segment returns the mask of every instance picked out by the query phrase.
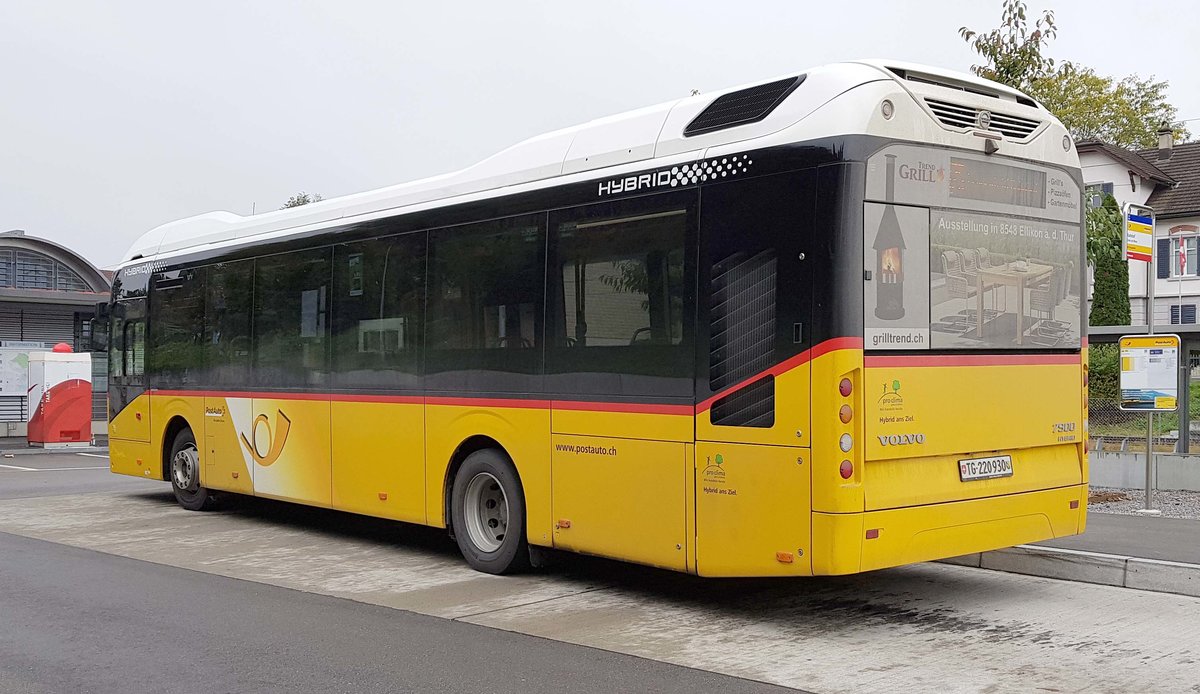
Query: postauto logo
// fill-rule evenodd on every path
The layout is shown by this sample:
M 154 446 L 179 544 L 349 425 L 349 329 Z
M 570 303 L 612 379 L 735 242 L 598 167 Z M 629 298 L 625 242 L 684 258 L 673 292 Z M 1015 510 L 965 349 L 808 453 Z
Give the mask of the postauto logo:
M 282 410 L 277 410 L 276 417 L 276 427 L 272 429 L 267 414 L 259 414 L 255 419 L 251 428 L 252 441 L 248 439 L 245 433 L 240 434 L 241 443 L 259 466 L 268 467 L 278 460 L 284 448 L 290 429 L 291 421 Z

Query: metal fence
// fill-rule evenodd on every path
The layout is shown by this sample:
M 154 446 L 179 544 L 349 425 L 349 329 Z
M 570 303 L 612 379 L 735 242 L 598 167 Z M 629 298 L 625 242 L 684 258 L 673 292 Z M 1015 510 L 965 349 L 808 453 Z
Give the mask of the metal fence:
M 1088 430 L 1092 450 L 1116 452 L 1145 452 L 1148 426 L 1147 414 L 1121 410 L 1116 399 L 1097 397 L 1090 397 Z M 1152 442 L 1156 452 L 1186 452 L 1190 450 L 1200 450 L 1200 421 L 1193 419 L 1184 430 L 1188 439 L 1181 443 L 1178 415 L 1172 412 L 1154 414 Z M 1192 431 L 1193 425 L 1198 430 Z

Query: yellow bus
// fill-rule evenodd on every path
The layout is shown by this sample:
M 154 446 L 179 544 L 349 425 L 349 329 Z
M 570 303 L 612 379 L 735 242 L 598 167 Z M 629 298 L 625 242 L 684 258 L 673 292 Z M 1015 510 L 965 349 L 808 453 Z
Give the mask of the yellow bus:
M 247 218 L 221 211 L 166 224 L 137 239 L 118 270 L 106 315 L 110 356 L 109 437 L 112 472 L 169 481 L 184 509 L 205 510 L 222 494 L 254 495 L 448 529 L 471 567 L 495 574 L 525 569 L 538 547 L 582 552 L 712 577 L 848 574 L 1079 533 L 1086 520 L 1086 345 L 1082 339 L 1084 251 L 1081 173 L 1072 140 L 1059 122 L 1029 96 L 970 75 L 892 62 L 866 61 L 831 65 L 708 95 L 698 95 L 535 137 L 460 172 Z

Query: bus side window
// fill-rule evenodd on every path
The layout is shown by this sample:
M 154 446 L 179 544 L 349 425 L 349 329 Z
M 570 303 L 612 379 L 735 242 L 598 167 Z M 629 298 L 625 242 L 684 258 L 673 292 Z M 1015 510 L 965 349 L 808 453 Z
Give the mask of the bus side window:
M 250 322 L 254 260 L 213 264 L 207 270 L 207 282 L 205 290 L 203 340 L 205 347 L 204 361 L 207 371 L 206 380 L 214 386 L 245 387 L 249 380 L 251 327 Z
M 145 342 L 145 322 L 141 320 L 129 320 L 124 323 L 123 352 L 123 375 L 131 381 L 140 381 L 144 374 Z
M 539 218 L 524 217 L 434 231 L 430 237 L 429 344 L 431 348 L 449 350 L 462 349 L 481 350 L 502 349 L 531 350 L 541 342 L 540 329 L 541 302 L 543 294 L 541 257 L 544 241 Z
M 692 399 L 694 388 L 694 249 L 697 216 L 694 190 L 564 210 L 551 215 L 550 257 L 547 271 L 552 337 L 547 342 L 547 370 L 550 390 L 572 394 L 673 397 Z
M 426 232 L 417 232 L 401 235 L 339 245 L 334 250 L 332 313 L 332 367 L 337 385 L 374 389 L 419 387 L 425 304 L 426 258 Z
M 125 339 L 124 330 L 125 322 L 119 315 L 113 315 L 110 320 L 110 332 L 111 340 L 109 362 L 109 376 L 113 378 L 122 378 L 125 374 L 124 363 L 124 349 Z

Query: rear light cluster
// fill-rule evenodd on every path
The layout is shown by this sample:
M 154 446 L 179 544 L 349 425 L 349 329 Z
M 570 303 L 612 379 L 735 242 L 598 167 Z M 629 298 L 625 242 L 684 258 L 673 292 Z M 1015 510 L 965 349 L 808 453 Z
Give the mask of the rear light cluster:
M 853 463 L 848 459 L 844 459 L 839 466 L 839 473 L 842 479 L 850 479 L 854 473 Z M 839 410 L 839 420 L 844 424 L 849 424 L 853 417 L 853 411 L 849 403 L 843 403 Z M 843 433 L 839 439 L 839 448 L 844 453 L 849 453 L 853 447 L 853 436 L 849 433 Z M 839 384 L 839 393 L 845 399 L 853 393 L 853 384 L 850 379 L 843 377 Z

